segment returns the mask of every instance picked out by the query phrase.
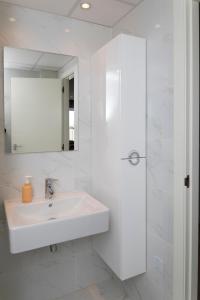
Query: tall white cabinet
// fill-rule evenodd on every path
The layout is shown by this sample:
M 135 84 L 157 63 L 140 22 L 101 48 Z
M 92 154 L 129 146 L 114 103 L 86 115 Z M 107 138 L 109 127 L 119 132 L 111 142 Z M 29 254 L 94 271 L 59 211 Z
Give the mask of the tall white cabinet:
M 144 39 L 123 34 L 121 34 L 107 44 L 92 57 L 92 191 L 94 196 L 110 208 L 110 229 L 107 233 L 97 236 L 94 241 L 94 246 L 99 255 L 121 280 L 127 279 L 145 272 L 146 270 L 146 42 Z

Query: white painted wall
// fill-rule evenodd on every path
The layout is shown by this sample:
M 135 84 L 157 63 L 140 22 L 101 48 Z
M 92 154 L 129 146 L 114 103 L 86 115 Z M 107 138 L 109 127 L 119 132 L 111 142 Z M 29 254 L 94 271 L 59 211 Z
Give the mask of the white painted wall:
M 11 78 L 14 77 L 36 78 L 41 76 L 40 75 L 39 72 L 33 71 L 22 70 L 14 69 L 5 69 L 4 74 L 4 107 L 5 117 L 6 139 L 5 148 L 8 153 L 11 151 Z
M 113 33 L 114 36 L 121 32 L 132 34 L 142 37 L 147 38 L 147 134 L 148 136 L 147 147 L 148 162 L 147 181 L 147 273 L 125 283 L 128 293 L 135 300 L 172 300 L 172 253 L 173 239 L 172 235 L 173 229 L 173 15 L 172 0 L 145 0 L 136 9 L 115 26 Z
M 39 78 L 37 77 L 44 78 L 57 78 L 58 76 L 58 72 L 49 70 L 32 71 L 28 70 L 14 69 L 5 69 L 4 72 L 4 111 L 5 117 L 6 139 L 5 148 L 7 153 L 11 152 L 11 78 L 15 77 L 18 78 Z
M 62 83 L 61 79 L 49 78 L 11 78 L 11 131 L 12 153 L 29 153 L 62 151 Z
M 91 55 L 111 38 L 111 30 L 104 27 L 49 14 L 7 5 L 0 3 L 0 130 L 0 201 L 6 198 L 19 197 L 24 175 L 29 174 L 33 176 L 34 195 L 44 195 L 44 179 L 48 176 L 59 179 L 57 190 L 69 191 L 74 190 L 90 191 L 90 92 L 89 69 L 89 59 Z M 75 152 L 55 153 L 8 155 L 4 154 L 3 109 L 3 48 L 4 46 L 19 47 L 78 56 L 79 62 L 79 151 Z M 110 277 L 104 265 L 93 251 L 89 240 L 82 240 L 62 245 L 55 255 L 50 254 L 48 248 L 38 250 L 23 254 L 11 256 L 8 249 L 7 234 L 1 216 L 0 227 L 0 299 L 7 300 L 34 300 L 38 299 L 49 300 L 62 297 L 70 292 L 93 283 L 102 281 Z M 17 23 L 10 23 L 7 18 L 15 15 Z M 65 33 L 65 28 L 69 28 L 71 33 Z M 2 206 L 0 215 L 2 216 Z

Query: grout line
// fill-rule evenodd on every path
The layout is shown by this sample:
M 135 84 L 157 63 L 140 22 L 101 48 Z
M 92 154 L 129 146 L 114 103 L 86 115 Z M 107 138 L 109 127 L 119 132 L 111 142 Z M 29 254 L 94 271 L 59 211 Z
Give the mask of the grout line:
M 130 0 L 114 0 L 116 1 L 127 4 L 131 5 L 135 7 L 137 7 L 140 3 L 144 1 L 145 0 L 140 0 L 136 3 L 132 3 L 128 1 Z
M 39 12 L 48 14 L 56 16 L 64 17 L 68 18 L 67 15 L 55 13 L 56 12 L 52 12 L 48 10 L 46 10 L 30 7 L 23 5 L 9 2 L 2 0 L 0 0 L 0 4 L 3 4 L 5 6 L 13 8 L 11 7 L 13 7 L 29 10 L 35 11 L 39 11 Z
M 65 66 L 66 66 L 75 59 L 78 57 L 76 56 L 70 56 L 72 57 L 68 60 L 70 61 L 68 61 L 61 67 L 57 70 L 57 72 L 61 72 L 63 68 L 64 70 Z M 66 54 L 66 56 L 67 56 L 67 55 Z
M 112 29 L 113 26 L 111 25 L 103 25 L 103 24 L 92 21 L 85 20 L 77 17 L 70 17 L 70 19 L 72 19 L 87 23 L 96 25 L 108 28 Z
M 117 21 L 114 23 L 112 27 L 114 28 L 115 26 L 121 22 L 121 20 L 124 20 L 122 19 L 126 17 L 135 10 L 139 5 L 143 3 L 144 0 L 140 0 L 142 1 L 138 2 L 138 4 L 137 4 L 128 12 L 122 17 Z M 121 2 L 120 0 L 116 0 L 116 1 L 120 1 Z
M 38 63 L 43 56 L 44 56 L 45 52 L 43 53 L 40 52 L 40 56 L 39 57 L 33 65 L 31 71 L 35 71 L 35 69 L 38 65 Z
M 131 6 L 135 6 L 136 4 L 128 2 L 128 0 L 114 0 L 123 4 L 127 4 Z
M 121 21 L 121 19 L 131 12 L 132 12 L 132 10 L 136 8 L 138 4 L 137 5 L 129 3 L 125 0 L 126 1 L 120 0 L 114 0 L 121 3 L 127 4 L 131 7 L 132 7 L 128 12 L 112 25 L 103 25 L 103 24 L 92 21 L 88 21 L 77 17 L 72 17 L 71 15 L 79 3 L 81 3 L 81 0 L 78 0 L 73 7 L 68 15 L 69 17 L 80 21 L 87 22 L 97 25 L 103 26 L 105 27 L 112 28 L 116 25 L 115 24 Z M 140 0 L 139 4 L 142 1 L 144 0 Z
M 88 23 L 91 23 L 100 26 L 108 28 L 112 28 L 116 26 L 120 21 L 128 15 L 141 4 L 144 0 L 141 0 L 138 4 L 134 5 L 125 1 L 119 0 L 114 0 L 122 3 L 128 4 L 133 7 L 131 9 L 117 21 L 112 25 L 103 25 L 103 24 L 92 21 L 85 20 L 77 17 L 72 17 L 71 15 L 76 7 L 81 1 L 82 0 L 77 0 L 77 1 L 66 15 L 48 11 L 40 9 L 34 8 L 29 7 L 18 4 L 7 2 L 0 0 L 0 5 L 1 3 L 4 5 L 8 7 L 10 6 L 10 7 L 14 6 L 19 8 L 42 12 L 47 14 L 54 15 L 66 18 L 74 19 L 80 21 Z
M 13 4 L 9 2 L 10 3 L 0 0 L 0 6 L 1 4 L 7 7 L 15 7 L 28 10 L 37 11 L 38 11 L 45 14 L 49 14 L 49 15 L 61 17 L 72 20 L 76 20 L 90 24 L 92 23 L 93 24 L 107 28 L 112 28 L 112 26 L 110 25 L 104 25 L 100 23 L 96 23 L 91 21 L 84 20 L 79 18 L 77 18 L 62 14 L 60 14 L 53 12 L 48 11 L 34 8 L 32 8 L 25 6 L 17 4 Z M 81 0 L 77 0 L 79 1 Z
M 124 15 L 115 22 L 112 27 L 113 29 L 118 23 L 122 22 L 120 21 L 122 20 L 135 10 L 136 7 L 134 7 L 131 9 Z
M 79 4 L 81 3 L 81 0 L 77 0 L 69 11 L 67 15 L 69 18 L 71 15 Z

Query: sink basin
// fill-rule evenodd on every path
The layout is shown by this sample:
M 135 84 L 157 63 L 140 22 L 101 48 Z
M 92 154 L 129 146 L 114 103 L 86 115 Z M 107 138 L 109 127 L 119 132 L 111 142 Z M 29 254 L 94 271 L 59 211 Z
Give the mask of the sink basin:
M 9 232 L 10 250 L 11 253 L 18 253 L 46 246 L 72 240 L 105 232 L 108 230 L 109 225 L 109 209 L 97 200 L 86 193 L 82 192 L 76 192 L 72 193 L 67 193 L 59 194 L 55 199 L 51 200 L 36 199 L 31 204 L 24 204 L 18 200 L 5 200 L 4 203 Z

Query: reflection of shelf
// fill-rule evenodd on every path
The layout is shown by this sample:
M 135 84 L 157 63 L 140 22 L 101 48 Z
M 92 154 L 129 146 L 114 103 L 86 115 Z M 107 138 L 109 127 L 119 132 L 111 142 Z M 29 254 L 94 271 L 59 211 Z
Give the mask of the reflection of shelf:
M 74 141 L 70 140 L 69 141 L 69 151 L 75 150 L 74 149 Z
M 69 99 L 69 108 L 74 108 L 74 100 Z

